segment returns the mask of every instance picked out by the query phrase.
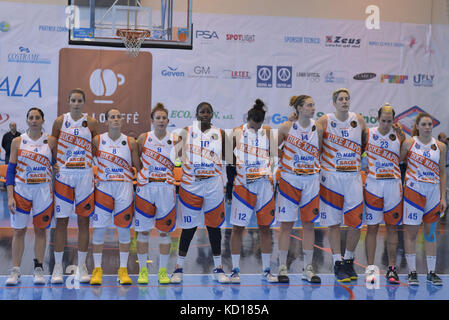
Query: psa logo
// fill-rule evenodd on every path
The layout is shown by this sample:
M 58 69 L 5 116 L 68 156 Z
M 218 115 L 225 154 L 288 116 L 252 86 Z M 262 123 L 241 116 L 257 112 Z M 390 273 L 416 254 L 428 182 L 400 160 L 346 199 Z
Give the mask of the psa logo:
M 325 39 L 325 46 L 328 47 L 333 47 L 352 48 L 360 48 L 361 39 L 350 38 L 346 38 L 339 36 L 334 36 L 330 35 L 332 36 L 326 36 Z
M 401 125 L 403 129 L 407 134 L 411 135 L 412 130 L 415 118 L 420 113 L 426 113 L 426 111 L 420 108 L 420 107 L 416 105 L 412 107 L 411 107 L 395 117 L 394 122 L 399 122 Z M 433 126 L 435 127 L 439 125 L 441 123 L 434 116 L 433 118 Z
M 198 38 L 206 40 L 215 39 L 219 39 L 219 37 L 216 31 L 202 30 L 196 30 L 195 35 L 196 38 L 198 39 Z
M 386 83 L 400 84 L 404 84 L 408 77 L 407 75 L 396 75 L 382 74 L 381 77 L 381 83 L 388 82 Z
M 413 76 L 413 84 L 414 86 L 431 87 L 433 86 L 434 75 L 420 74 L 418 74 Z
M 276 66 L 276 88 L 292 88 L 292 66 Z M 273 66 L 257 66 L 257 87 L 272 88 L 273 84 Z

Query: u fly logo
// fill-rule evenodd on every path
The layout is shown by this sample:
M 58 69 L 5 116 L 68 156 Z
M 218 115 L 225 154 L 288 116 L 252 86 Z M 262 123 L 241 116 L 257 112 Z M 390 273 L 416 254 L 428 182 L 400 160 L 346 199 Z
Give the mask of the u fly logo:
M 273 67 L 271 66 L 257 66 L 257 87 L 271 88 L 272 86 L 272 78 Z
M 277 78 L 276 87 L 279 88 L 291 88 L 292 86 L 292 67 L 290 66 L 277 66 Z

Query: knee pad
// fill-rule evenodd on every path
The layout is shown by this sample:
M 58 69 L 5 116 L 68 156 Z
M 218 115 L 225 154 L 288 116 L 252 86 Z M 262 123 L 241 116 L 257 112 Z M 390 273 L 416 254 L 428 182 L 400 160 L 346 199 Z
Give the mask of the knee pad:
M 104 240 L 106 232 L 106 228 L 104 227 L 102 228 L 95 228 L 93 232 L 92 243 L 95 245 L 99 245 L 104 244 Z
M 171 239 L 169 233 L 161 232 L 159 230 L 159 244 L 169 244 L 171 243 Z M 162 234 L 165 234 L 165 236 L 162 236 Z
M 127 228 L 117 227 L 117 230 L 119 239 L 119 243 L 124 244 L 129 244 L 131 241 L 130 233 L 130 229 Z
M 141 232 L 138 232 L 137 239 L 138 242 L 148 243 L 149 235 L 149 234 L 146 235 Z

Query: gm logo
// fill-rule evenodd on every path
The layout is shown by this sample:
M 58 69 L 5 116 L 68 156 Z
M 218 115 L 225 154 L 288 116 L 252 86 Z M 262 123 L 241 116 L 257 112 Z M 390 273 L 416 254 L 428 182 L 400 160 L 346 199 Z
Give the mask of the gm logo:
M 196 30 L 195 37 L 196 35 L 196 38 L 206 39 L 206 40 L 214 38 L 219 39 L 217 32 L 213 31 L 205 30 Z
M 271 66 L 257 66 L 257 87 L 270 88 L 272 87 L 273 77 L 273 67 Z
M 197 75 L 206 75 L 210 74 L 210 66 L 195 66 L 194 69 L 194 73 Z
M 277 66 L 276 69 L 276 76 L 277 74 L 276 83 L 276 87 L 279 88 L 291 88 L 292 86 L 292 67 L 290 66 Z

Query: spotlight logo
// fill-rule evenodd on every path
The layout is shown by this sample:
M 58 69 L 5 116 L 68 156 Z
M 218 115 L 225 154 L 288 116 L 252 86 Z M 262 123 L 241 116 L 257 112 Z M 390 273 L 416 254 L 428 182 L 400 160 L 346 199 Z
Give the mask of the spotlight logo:
M 381 83 L 400 84 L 404 84 L 407 79 L 408 81 L 408 76 L 406 75 L 398 75 L 382 74 L 380 79 Z

